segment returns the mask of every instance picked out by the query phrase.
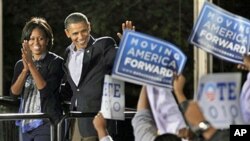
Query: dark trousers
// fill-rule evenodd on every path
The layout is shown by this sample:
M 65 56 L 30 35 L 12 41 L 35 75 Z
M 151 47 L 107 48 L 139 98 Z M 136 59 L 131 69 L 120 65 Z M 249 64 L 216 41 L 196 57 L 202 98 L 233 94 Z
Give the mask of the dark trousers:
M 73 131 L 72 136 L 72 140 L 70 141 L 99 141 L 98 137 L 96 136 L 86 137 L 82 137 L 79 131 L 78 124 L 78 120 L 76 119 L 74 123 Z
M 35 129 L 31 131 L 26 133 L 22 133 L 22 141 L 50 141 L 50 125 L 51 124 L 47 123 L 43 125 L 42 125 Z

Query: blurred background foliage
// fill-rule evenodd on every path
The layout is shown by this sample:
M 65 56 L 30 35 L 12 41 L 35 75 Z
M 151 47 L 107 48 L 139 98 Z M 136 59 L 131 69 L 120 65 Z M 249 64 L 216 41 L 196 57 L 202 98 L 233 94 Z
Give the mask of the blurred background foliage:
M 116 34 L 117 32 L 121 32 L 121 24 L 127 20 L 132 20 L 136 27 L 136 30 L 162 39 L 170 42 L 180 47 L 183 52 L 188 56 L 188 59 L 185 71 L 189 73 L 189 77 L 191 80 L 193 75 L 192 68 L 193 65 L 192 56 L 193 47 L 188 44 L 187 40 L 193 24 L 192 22 L 193 16 L 193 4 L 191 0 L 142 0 L 64 0 L 19 0 L 3 0 L 3 10 L 4 38 L 3 42 L 4 50 L 4 94 L 8 95 L 14 67 L 16 61 L 20 59 L 20 51 L 21 45 L 20 40 L 22 29 L 25 24 L 31 17 L 38 16 L 46 18 L 53 30 L 55 39 L 53 51 L 61 56 L 66 47 L 71 41 L 65 37 L 63 22 L 66 16 L 72 12 L 81 12 L 87 15 L 91 23 L 92 30 L 91 34 L 95 37 L 106 36 L 112 36 L 119 44 L 119 39 Z M 126 83 L 126 104 L 133 107 L 136 104 L 140 86 L 128 83 Z M 191 84 L 188 88 L 192 89 Z
M 185 89 L 189 93 L 188 97 L 192 98 L 193 92 L 193 78 L 193 46 L 188 43 L 188 38 L 193 26 L 193 0 L 41 0 L 3 0 L 3 29 L 4 37 L 3 41 L 4 81 L 4 95 L 9 95 L 10 82 L 12 78 L 14 65 L 21 58 L 20 53 L 21 44 L 20 40 L 22 28 L 31 17 L 38 16 L 45 17 L 53 29 L 55 40 L 53 49 L 51 51 L 61 55 L 68 44 L 70 44 L 70 40 L 66 38 L 64 31 L 64 25 L 63 23 L 66 16 L 72 12 L 81 12 L 87 15 L 91 23 L 92 30 L 91 34 L 95 37 L 106 36 L 112 36 L 119 44 L 119 40 L 115 33 L 121 32 L 121 23 L 127 20 L 132 20 L 136 26 L 136 30 L 162 39 L 170 42 L 176 45 L 186 54 L 188 58 L 184 72 L 187 78 L 187 84 Z M 243 0 L 239 1 L 235 0 L 214 0 L 213 2 L 223 8 L 233 13 L 249 18 L 248 10 L 249 8 L 249 4 L 248 0 Z M 126 83 L 126 104 L 133 107 L 136 104 L 140 86 L 129 83 Z M 230 63 L 214 58 L 214 72 L 219 72 L 236 71 L 236 68 L 234 64 Z
M 91 33 L 94 37 L 107 36 L 113 37 L 119 45 L 119 40 L 115 33 L 121 32 L 121 24 L 127 20 L 132 20 L 136 26 L 136 30 L 162 39 L 171 42 L 180 48 L 186 55 L 188 57 L 184 73 L 187 79 L 185 90 L 188 97 L 192 99 L 193 93 L 193 67 L 194 63 L 193 58 L 193 46 L 188 43 L 188 38 L 193 26 L 193 0 L 2 0 L 3 6 L 3 71 L 4 73 L 3 78 L 4 90 L 3 95 L 8 96 L 15 63 L 21 58 L 21 45 L 20 40 L 22 29 L 27 21 L 32 17 L 44 17 L 52 27 L 53 29 L 55 41 L 54 46 L 51 50 L 59 55 L 62 55 L 66 47 L 70 44 L 70 40 L 66 36 L 64 32 L 64 26 L 63 22 L 67 15 L 73 12 L 81 12 L 87 15 L 91 23 L 92 29 Z M 250 0 L 213 0 L 213 3 L 231 12 L 249 19 L 250 17 L 248 13 L 250 5 Z M 140 90 L 140 86 L 126 82 L 126 107 L 135 108 Z M 6 130 L 0 133 L 0 141 L 13 140 L 17 140 L 17 130 L 15 130 L 12 123 L 0 124 L 0 128 Z M 214 57 L 213 72 L 224 72 L 237 71 L 236 65 Z M 121 122 L 125 130 L 121 129 L 122 134 L 120 140 L 131 140 L 133 137 L 132 129 L 129 122 Z M 1 102 L 0 109 L 1 112 L 16 112 L 18 105 L 13 105 L 13 103 L 9 103 L 5 105 Z M 14 111 L 11 107 L 15 107 Z

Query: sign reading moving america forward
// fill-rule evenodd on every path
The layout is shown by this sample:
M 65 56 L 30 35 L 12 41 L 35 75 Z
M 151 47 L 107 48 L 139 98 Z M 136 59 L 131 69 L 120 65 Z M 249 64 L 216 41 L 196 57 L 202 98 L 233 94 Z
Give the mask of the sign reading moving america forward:
M 112 74 L 112 77 L 123 80 L 133 83 L 140 84 L 149 84 L 164 87 L 172 88 L 172 81 L 174 72 L 179 73 L 181 72 L 185 64 L 186 60 L 186 56 L 174 45 L 170 43 L 156 38 L 145 34 L 129 30 L 125 30 L 123 37 L 120 44 Z
M 235 63 L 243 63 L 243 55 L 249 52 L 250 21 L 246 19 L 228 12 L 213 4 L 208 2 L 205 2 L 196 23 L 190 36 L 189 41 L 192 44 L 222 59 Z

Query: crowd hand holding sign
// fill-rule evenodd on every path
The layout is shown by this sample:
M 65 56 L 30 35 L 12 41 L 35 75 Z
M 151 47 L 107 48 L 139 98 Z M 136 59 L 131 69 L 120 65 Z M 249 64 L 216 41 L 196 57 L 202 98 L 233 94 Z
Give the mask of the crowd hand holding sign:
M 198 134 L 204 138 L 204 140 L 215 141 L 223 140 L 224 141 L 228 141 L 229 139 L 229 132 L 219 131 L 213 127 L 213 126 L 206 122 L 206 120 L 197 102 L 193 101 L 188 101 L 183 91 L 184 86 L 185 82 L 185 77 L 182 75 L 178 75 L 180 76 L 175 75 L 173 85 L 174 93 L 176 96 L 178 103 L 179 103 L 183 113 L 184 113 L 185 118 L 190 126 L 195 128 L 192 129 L 198 129 L 194 131 L 194 132 Z M 206 128 L 207 129 L 200 129 L 200 124 L 205 122 L 207 123 Z
M 243 60 L 243 64 L 238 64 L 237 68 L 242 70 L 246 70 L 249 71 L 250 69 L 250 55 L 246 54 L 245 56 L 244 54 Z
M 103 116 L 101 112 L 99 112 L 95 117 L 93 120 L 93 123 L 96 130 L 97 131 L 99 140 L 102 140 L 113 141 L 111 137 L 110 137 L 108 132 L 107 129 L 107 122 L 105 118 Z
M 152 115 L 151 115 L 149 102 L 148 99 L 146 89 L 145 87 L 142 87 L 137 106 L 137 112 L 135 116 L 132 121 L 133 128 L 135 137 L 135 141 L 139 141 L 143 140 L 147 141 L 152 140 L 156 141 L 165 140 L 170 140 L 181 141 L 181 138 L 190 139 L 191 135 L 189 131 L 190 130 L 184 129 L 185 128 L 179 130 L 179 133 L 177 137 L 175 134 L 167 133 L 160 135 L 157 134 L 157 128 L 156 126 Z M 98 134 L 98 137 L 100 141 L 113 141 L 107 130 L 107 122 L 105 118 L 103 116 L 101 112 L 99 112 L 95 117 L 93 120 L 93 124 Z M 144 132 L 146 133 L 144 135 L 143 131 Z
M 132 119 L 132 123 L 135 140 L 136 141 L 161 141 L 166 140 L 171 141 L 169 140 L 176 141 L 181 141 L 181 138 L 179 137 L 175 134 L 169 133 L 165 133 L 160 135 L 158 134 L 158 130 L 154 120 L 148 99 L 147 93 L 146 86 L 143 86 L 141 90 L 137 104 L 137 111 L 135 115 Z

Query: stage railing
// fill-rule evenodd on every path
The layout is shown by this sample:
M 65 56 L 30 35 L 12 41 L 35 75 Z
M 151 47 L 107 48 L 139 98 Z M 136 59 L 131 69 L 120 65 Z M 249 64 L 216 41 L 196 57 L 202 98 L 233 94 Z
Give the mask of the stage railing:
M 25 119 L 47 119 L 50 123 L 50 129 L 51 137 L 51 141 L 62 141 L 61 136 L 62 138 L 62 125 L 65 120 L 69 119 L 73 119 L 87 117 L 93 117 L 98 113 L 84 113 L 76 111 L 71 111 L 67 113 L 59 120 L 60 121 L 56 124 L 54 123 L 52 119 L 48 114 L 40 113 L 4 113 L 0 113 L 0 121 L 20 120 Z M 131 119 L 135 115 L 136 111 L 132 110 L 128 110 L 124 112 L 125 116 L 125 119 Z M 57 130 L 54 129 L 58 128 L 57 129 Z M 57 133 L 54 132 L 57 131 Z
M 57 125 L 57 141 L 62 141 L 61 136 L 62 138 L 62 124 L 65 120 L 69 119 L 73 119 L 85 117 L 93 117 L 98 113 L 84 113 L 76 111 L 70 111 L 70 112 L 64 115 L 61 119 Z M 134 114 L 135 116 L 136 111 L 126 111 L 124 112 L 125 116 L 125 119 L 129 119 L 133 118 Z
M 50 127 L 51 141 L 55 141 L 56 140 L 55 131 L 55 126 L 53 122 L 53 121 L 49 115 L 42 113 L 28 113 L 24 114 L 18 113 L 1 113 L 0 116 L 0 121 L 18 120 L 23 119 L 48 119 L 50 123 Z

